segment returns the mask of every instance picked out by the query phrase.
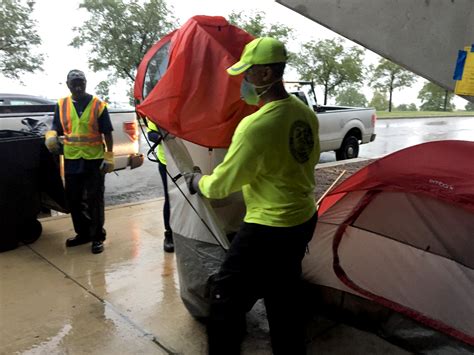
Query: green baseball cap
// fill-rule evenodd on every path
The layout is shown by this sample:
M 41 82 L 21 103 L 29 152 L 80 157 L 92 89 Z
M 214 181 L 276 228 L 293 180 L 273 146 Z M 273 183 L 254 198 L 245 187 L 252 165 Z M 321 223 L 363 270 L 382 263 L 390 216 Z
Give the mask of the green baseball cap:
M 260 64 L 265 64 L 282 63 L 287 61 L 287 52 L 283 43 L 273 38 L 267 37 L 261 37 L 253 40 L 246 45 L 239 61 L 227 69 L 228 74 L 233 75 L 238 75 L 243 73 L 253 65 Z

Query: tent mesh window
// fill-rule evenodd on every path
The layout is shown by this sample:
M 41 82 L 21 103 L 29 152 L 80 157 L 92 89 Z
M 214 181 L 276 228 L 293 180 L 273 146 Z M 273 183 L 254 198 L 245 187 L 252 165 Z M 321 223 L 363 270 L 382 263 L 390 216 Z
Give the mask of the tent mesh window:
M 164 74 L 168 66 L 170 46 L 171 41 L 169 41 L 159 48 L 155 54 L 149 62 L 146 70 L 143 91 L 143 97 L 146 98 Z

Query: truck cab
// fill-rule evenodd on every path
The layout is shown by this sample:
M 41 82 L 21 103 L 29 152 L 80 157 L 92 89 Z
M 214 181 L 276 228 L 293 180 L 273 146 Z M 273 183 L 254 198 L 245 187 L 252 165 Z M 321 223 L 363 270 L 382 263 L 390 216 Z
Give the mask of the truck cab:
M 288 91 L 297 97 L 314 110 L 318 118 L 321 152 L 335 151 L 337 160 L 342 160 L 356 158 L 358 157 L 360 144 L 366 144 L 375 140 L 376 134 L 374 133 L 376 120 L 376 114 L 375 109 L 371 108 L 350 107 L 340 106 L 324 106 L 318 105 L 314 89 L 314 83 L 307 81 L 285 81 L 285 85 Z

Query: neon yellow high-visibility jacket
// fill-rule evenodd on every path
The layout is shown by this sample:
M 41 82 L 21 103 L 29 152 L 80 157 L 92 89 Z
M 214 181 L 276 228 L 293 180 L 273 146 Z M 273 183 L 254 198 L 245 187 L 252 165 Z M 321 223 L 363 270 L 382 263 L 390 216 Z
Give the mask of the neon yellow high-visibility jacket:
M 164 149 L 161 143 L 157 147 L 157 152 L 156 150 L 158 160 L 163 164 L 165 165 L 167 164 Z M 157 127 L 152 121 L 147 119 L 147 132 L 149 131 L 153 131 L 158 132 L 158 128 Z
M 67 159 L 85 159 L 89 160 L 96 159 L 102 159 L 104 155 L 103 137 L 99 130 L 98 120 L 107 105 L 96 97 L 93 97 L 85 109 L 80 118 L 79 117 L 72 101 L 72 96 L 58 100 L 60 121 L 62 126 L 65 137 L 64 142 L 64 157 Z
M 211 175 L 203 176 L 199 182 L 199 188 L 204 196 L 217 199 L 223 198 L 236 191 L 242 190 L 247 210 L 244 222 L 280 227 L 289 227 L 303 223 L 312 217 L 316 211 L 314 197 L 314 169 L 319 159 L 320 153 L 318 121 L 315 112 L 291 94 L 288 98 L 267 103 L 258 111 L 242 120 L 236 129 L 229 149 L 222 163 L 216 167 Z

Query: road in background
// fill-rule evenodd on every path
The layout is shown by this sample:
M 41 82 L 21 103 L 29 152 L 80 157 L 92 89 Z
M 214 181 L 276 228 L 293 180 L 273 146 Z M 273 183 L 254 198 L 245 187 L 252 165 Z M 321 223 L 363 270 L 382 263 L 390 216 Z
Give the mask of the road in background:
M 375 141 L 361 146 L 359 156 L 365 158 L 377 158 L 407 147 L 425 142 L 439 140 L 465 140 L 474 141 L 474 117 L 438 117 L 436 118 L 401 119 L 386 119 L 377 121 L 375 132 L 377 136 Z M 156 163 L 145 160 L 144 165 L 138 169 L 118 171 L 118 175 L 108 174 L 106 178 L 106 192 L 105 201 L 106 205 L 114 205 L 151 199 L 163 196 L 163 190 Z M 322 153 L 320 163 L 335 161 L 335 152 L 330 152 Z M 146 140 L 141 136 L 140 149 L 144 154 L 148 151 Z
M 436 118 L 398 119 L 390 119 L 378 120 L 376 126 L 376 140 L 370 144 L 362 145 L 360 151 L 359 157 L 375 158 L 394 152 L 404 148 L 425 142 L 441 140 L 461 140 L 474 141 L 474 117 L 440 117 Z

